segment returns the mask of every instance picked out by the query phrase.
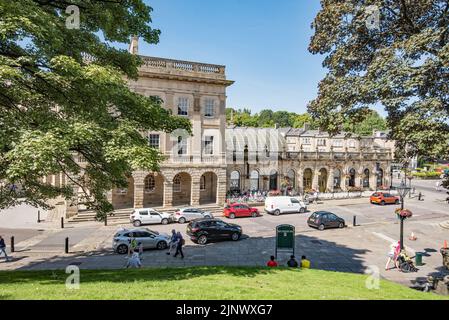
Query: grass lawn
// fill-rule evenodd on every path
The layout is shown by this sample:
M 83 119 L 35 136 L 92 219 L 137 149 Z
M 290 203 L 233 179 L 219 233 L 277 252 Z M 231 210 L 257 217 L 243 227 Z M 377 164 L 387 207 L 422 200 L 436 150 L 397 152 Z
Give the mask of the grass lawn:
M 65 287 L 66 274 L 62 271 L 0 271 L 0 299 L 141 299 L 162 300 L 191 299 L 231 300 L 242 299 L 269 299 L 278 300 L 301 299 L 368 299 L 372 300 L 385 299 L 442 299 L 446 298 L 429 293 L 422 293 L 391 282 L 381 280 L 379 290 L 368 290 L 365 285 L 367 276 L 363 275 L 314 270 L 225 267 L 199 267 L 193 268 L 115 270 L 81 270 L 80 279 L 80 290 L 70 290 Z

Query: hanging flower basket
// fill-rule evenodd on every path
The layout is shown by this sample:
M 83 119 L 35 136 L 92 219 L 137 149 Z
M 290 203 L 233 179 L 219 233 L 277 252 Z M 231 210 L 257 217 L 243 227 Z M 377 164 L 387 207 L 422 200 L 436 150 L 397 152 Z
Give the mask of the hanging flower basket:
M 400 210 L 402 209 L 396 209 L 395 212 L 398 217 L 401 218 L 405 219 L 410 218 L 413 216 L 412 212 L 410 210 L 406 209 Z

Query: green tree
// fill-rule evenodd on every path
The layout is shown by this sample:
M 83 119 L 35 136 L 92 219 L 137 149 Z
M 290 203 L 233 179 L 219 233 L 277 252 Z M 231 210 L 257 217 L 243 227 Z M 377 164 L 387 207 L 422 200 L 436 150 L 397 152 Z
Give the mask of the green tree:
M 314 54 L 321 54 L 325 56 L 323 65 L 330 71 L 319 85 L 318 97 L 310 103 L 308 109 L 321 128 L 334 134 L 341 130 L 341 124 L 345 123 L 352 127 L 359 125 L 370 115 L 369 107 L 380 102 L 385 107 L 388 114 L 387 123 L 391 138 L 397 141 L 398 156 L 407 158 L 417 155 L 445 158 L 449 155 L 449 1 L 445 0 L 396 1 L 388 0 L 357 0 L 351 1 L 321 0 L 321 9 L 312 25 L 315 31 L 308 50 Z
M 149 27 L 151 8 L 141 0 L 108 1 L 94 0 L 14 0 L 0 0 L 0 182 L 0 209 L 24 202 L 37 206 L 47 207 L 45 200 L 61 195 L 68 199 L 73 196 L 73 188 L 52 186 L 44 182 L 43 177 L 61 172 L 68 174 L 68 181 L 84 191 L 82 201 L 88 208 L 96 210 L 101 218 L 113 208 L 104 194 L 115 186 L 122 187 L 127 186 L 127 177 L 136 169 L 158 170 L 163 157 L 157 150 L 151 149 L 142 133 L 152 130 L 171 132 L 179 128 L 190 130 L 190 123 L 186 120 L 173 116 L 161 107 L 158 99 L 148 98 L 130 91 L 126 79 L 136 79 L 141 60 L 127 52 L 110 46 L 110 42 L 127 43 L 132 35 L 139 36 L 149 43 L 157 43 L 160 32 Z M 70 5 L 77 5 L 80 12 L 80 28 L 66 28 L 66 8 Z M 20 184 L 23 188 L 24 201 L 8 184 Z M 82 155 L 86 162 L 83 169 L 76 160 L 77 155 Z M 85 53 L 93 59 L 89 62 L 83 58 Z
M 387 125 L 386 120 L 377 113 L 377 112 L 373 110 L 367 116 L 363 121 L 356 125 L 349 122 L 345 123 L 344 128 L 345 131 L 354 133 L 358 135 L 365 136 L 371 136 L 374 130 L 387 130 Z

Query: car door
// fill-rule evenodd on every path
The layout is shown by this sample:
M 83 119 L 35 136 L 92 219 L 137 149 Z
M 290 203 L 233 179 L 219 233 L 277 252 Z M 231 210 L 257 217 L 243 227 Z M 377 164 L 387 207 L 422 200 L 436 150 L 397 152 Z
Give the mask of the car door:
M 143 210 L 139 210 L 139 215 L 138 220 L 139 218 L 142 224 L 146 224 L 151 223 L 151 218 L 148 210 L 142 209 Z
M 197 219 L 203 218 L 203 216 L 201 210 L 197 209 L 191 209 L 191 218 L 192 220 Z
M 191 210 L 192 209 L 186 209 L 182 210 L 182 216 L 187 220 L 185 221 L 190 221 L 194 220 L 193 217 Z
M 150 211 L 151 223 L 152 224 L 160 224 L 162 220 L 162 218 L 160 214 L 158 212 L 154 211 Z
M 249 207 L 245 205 L 240 205 L 240 216 L 244 217 L 248 217 L 251 216 L 251 212 Z
M 222 221 L 214 221 L 214 224 L 216 229 L 217 235 L 217 239 L 222 239 L 230 237 L 230 232 L 228 229 L 228 225 Z
M 201 224 L 201 229 L 207 232 L 207 237 L 212 240 L 220 238 L 219 237 L 219 233 L 216 227 L 216 222 L 214 221 L 203 221 Z
M 335 228 L 338 227 L 339 223 L 338 218 L 335 214 L 329 213 L 328 215 L 329 223 L 329 227 Z
M 142 243 L 144 249 L 154 248 L 152 235 L 148 232 L 144 231 L 140 231 L 135 233 L 137 233 L 137 238 L 136 236 L 137 243 Z
M 301 204 L 300 204 L 299 200 L 298 200 L 294 198 L 290 198 L 291 206 L 291 211 L 289 212 L 299 212 L 301 208 Z

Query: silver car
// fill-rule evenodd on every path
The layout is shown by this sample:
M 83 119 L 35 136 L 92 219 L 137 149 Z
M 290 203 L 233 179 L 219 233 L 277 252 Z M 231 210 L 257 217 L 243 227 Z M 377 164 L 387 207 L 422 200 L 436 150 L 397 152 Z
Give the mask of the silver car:
M 174 215 L 174 220 L 182 224 L 198 219 L 202 219 L 207 218 L 212 219 L 213 217 L 212 213 L 210 212 L 201 210 L 201 209 L 189 207 L 190 208 L 187 208 L 177 209 Z
M 137 228 L 135 229 L 122 229 L 117 232 L 114 237 L 112 246 L 114 251 L 119 254 L 124 254 L 128 253 L 128 249 L 131 244 L 131 239 L 135 237 L 137 244 L 142 243 L 144 249 L 154 249 L 163 250 L 167 248 L 170 240 L 170 236 L 166 234 L 161 234 L 155 231 L 145 228 Z

